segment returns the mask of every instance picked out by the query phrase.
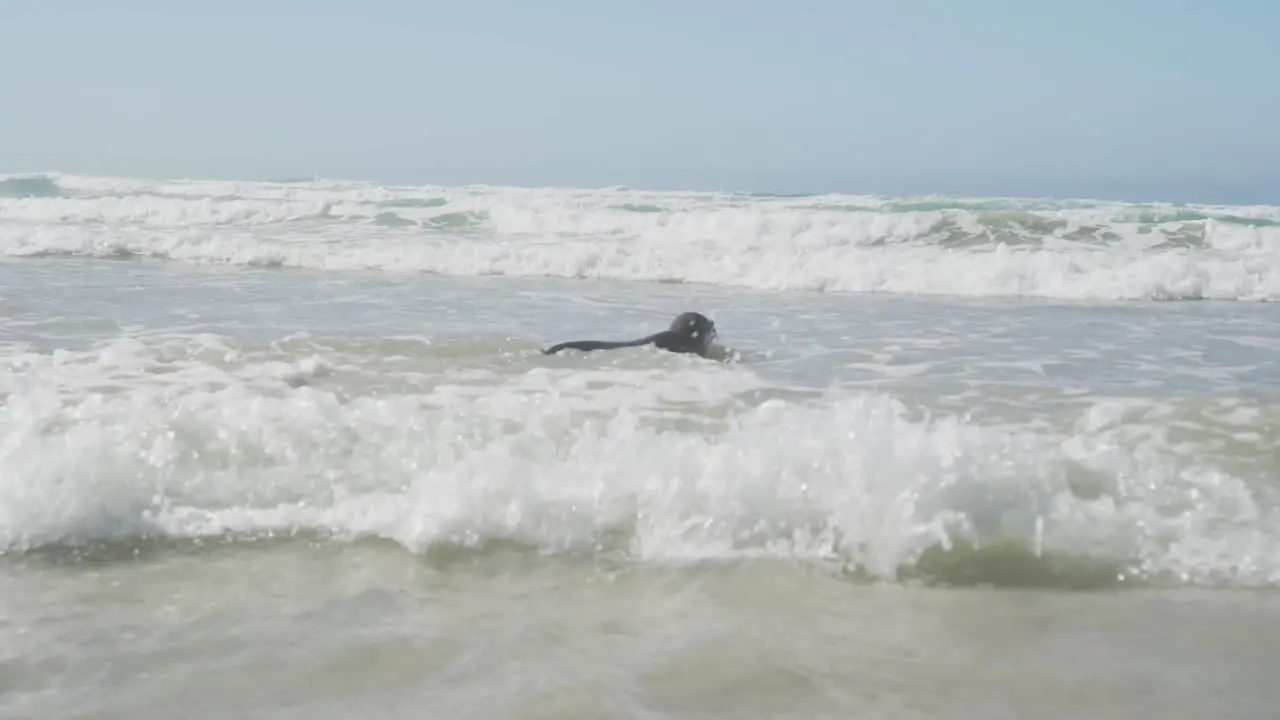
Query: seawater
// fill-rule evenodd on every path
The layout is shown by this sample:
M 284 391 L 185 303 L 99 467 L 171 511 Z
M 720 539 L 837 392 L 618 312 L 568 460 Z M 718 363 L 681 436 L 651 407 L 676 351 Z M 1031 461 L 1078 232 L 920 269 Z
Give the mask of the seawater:
M 0 179 L 0 714 L 15 717 L 308 717 L 685 717 L 1270 717 L 1278 699 L 1268 670 L 1279 657 L 1280 520 L 1277 296 L 1280 284 L 1280 209 L 1012 199 L 815 197 L 561 189 L 402 187 L 323 181 L 292 183 L 165 181 L 49 175 Z M 645 350 L 546 357 L 538 349 L 563 338 L 623 339 L 649 333 L 688 308 L 714 317 L 722 346 L 715 361 Z

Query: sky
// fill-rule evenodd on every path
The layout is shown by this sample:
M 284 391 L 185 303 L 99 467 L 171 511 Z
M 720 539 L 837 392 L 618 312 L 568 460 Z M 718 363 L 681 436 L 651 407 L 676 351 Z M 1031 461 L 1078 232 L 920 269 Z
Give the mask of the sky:
M 322 176 L 398 183 L 603 186 L 778 192 L 1083 196 L 1122 199 L 1280 204 L 1280 3 L 1264 0 L 1072 0 L 682 0 L 431 0 L 150 2 L 118 0 L 108 3 L 4 0 L 0 10 L 0 173 L 51 171 L 112 175 L 248 179 Z

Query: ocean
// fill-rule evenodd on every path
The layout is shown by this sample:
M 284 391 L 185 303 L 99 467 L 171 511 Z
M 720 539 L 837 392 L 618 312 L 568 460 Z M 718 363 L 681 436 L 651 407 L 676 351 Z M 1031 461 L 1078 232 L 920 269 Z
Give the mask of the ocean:
M 619 188 L 404 187 L 317 179 L 273 182 L 171 181 L 48 174 L 0 178 L 0 717 L 7 718 L 1008 718 L 1277 718 L 1280 708 L 1280 362 L 1280 206 L 1209 206 L 1081 200 L 658 192 Z M 672 355 L 649 348 L 543 356 L 539 348 L 567 339 L 628 339 L 656 332 L 686 309 L 713 317 L 720 333 L 714 359 Z

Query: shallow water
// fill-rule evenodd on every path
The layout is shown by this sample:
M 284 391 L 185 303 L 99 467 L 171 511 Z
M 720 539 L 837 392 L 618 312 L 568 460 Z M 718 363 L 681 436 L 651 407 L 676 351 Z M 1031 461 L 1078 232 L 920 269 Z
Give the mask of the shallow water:
M 767 283 L 707 285 L 387 272 L 388 244 L 373 266 L 274 268 L 201 264 L 178 250 L 213 252 L 219 226 L 173 231 L 166 221 L 192 222 L 190 205 L 62 198 L 0 205 L 0 244 L 11 257 L 0 265 L 0 717 L 402 717 L 1271 717 L 1280 695 L 1270 680 L 1280 647 L 1280 420 L 1277 306 L 1239 301 L 1168 302 L 777 291 Z M 687 308 L 714 316 L 723 346 L 718 362 L 636 350 L 543 357 L 538 348 L 569 338 L 622 339 L 650 333 Z M 9 253 L 52 239 L 81 242 L 99 232 L 139 246 L 166 236 L 171 252 L 153 261 L 131 254 Z M 218 222 L 244 224 L 277 205 L 236 200 L 203 205 Z M 264 221 L 262 245 L 231 243 L 251 257 L 285 231 Z M 67 216 L 58 224 L 35 211 L 52 208 Z
M 756 293 L 550 282 L 197 269 L 136 262 L 47 260 L 0 265 L 11 321 L 5 325 L 3 534 L 5 707 L 11 717 L 344 716 L 361 709 L 387 716 L 551 717 L 838 714 L 853 717 L 1130 717 L 1137 712 L 1262 718 L 1277 700 L 1266 669 L 1278 658 L 1274 586 L 1280 577 L 1275 501 L 1274 318 L 1270 305 L 1068 306 L 819 295 L 778 298 Z M 685 306 L 711 309 L 731 357 L 720 363 L 637 351 L 545 358 L 536 348 L 565 337 L 638 335 Z M 948 529 L 979 544 L 947 554 L 940 541 Z
M 536 555 L 512 548 L 415 556 L 391 545 L 279 543 L 172 550 L 127 561 L 68 564 L 35 557 L 6 567 L 4 615 L 10 626 L 26 629 L 8 645 L 6 717 L 350 717 L 359 711 L 377 717 L 713 717 L 992 718 L 1269 717 L 1274 711 L 1275 617 L 1280 608 L 1274 594 L 1190 590 L 1080 593 L 972 589 L 928 590 L 856 583 L 784 560 L 679 567 Z

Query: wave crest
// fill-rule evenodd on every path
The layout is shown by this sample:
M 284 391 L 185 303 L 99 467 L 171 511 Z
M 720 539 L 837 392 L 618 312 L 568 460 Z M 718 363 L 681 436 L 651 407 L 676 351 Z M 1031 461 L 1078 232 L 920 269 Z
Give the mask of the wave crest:
M 0 252 L 10 257 L 63 255 L 163 258 L 183 262 L 346 270 L 417 271 L 461 276 L 496 275 L 694 283 L 763 289 L 1121 300 L 1280 300 L 1280 208 L 1137 205 L 1099 202 L 996 199 L 893 199 L 847 196 L 786 197 L 600 190 L 481 188 L 406 188 L 347 183 L 155 183 L 58 177 L 56 183 L 73 196 L 0 198 Z
M 1161 581 L 1266 585 L 1280 584 L 1280 517 L 1214 454 L 1169 445 L 1164 426 L 1144 426 L 1096 406 L 1065 432 L 997 425 L 951 415 L 921 416 L 890 395 L 840 391 L 786 399 L 762 394 L 760 380 L 742 368 L 649 368 L 472 374 L 464 385 L 441 376 L 418 390 L 382 395 L 353 392 L 356 363 L 338 354 L 236 346 L 223 338 L 117 340 L 91 352 L 23 356 L 0 376 L 6 403 L 0 411 L 0 547 L 15 551 L 104 542 L 312 533 L 344 540 L 379 537 L 420 553 L 509 542 L 542 552 L 617 555 L 637 562 L 662 563 L 770 557 L 832 563 L 876 579 L 924 577 L 950 582 L 1087 584 Z M 1145 422 L 1186 423 L 1157 413 Z

